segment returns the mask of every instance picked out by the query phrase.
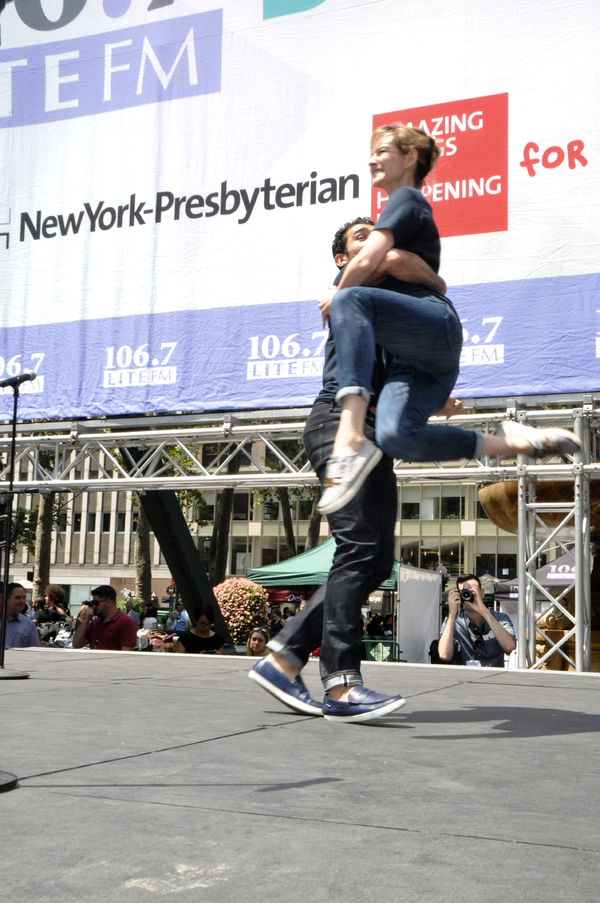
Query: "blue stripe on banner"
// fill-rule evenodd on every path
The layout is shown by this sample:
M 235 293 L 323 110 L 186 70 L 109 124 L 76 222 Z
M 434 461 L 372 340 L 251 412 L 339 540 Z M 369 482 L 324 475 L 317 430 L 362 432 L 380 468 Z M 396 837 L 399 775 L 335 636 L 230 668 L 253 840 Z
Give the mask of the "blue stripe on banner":
M 90 416 L 183 410 L 210 411 L 310 405 L 320 389 L 325 338 L 315 301 L 133 316 L 37 326 L 0 329 L 0 376 L 14 375 L 22 369 L 36 369 L 38 380 L 22 385 L 19 415 L 25 419 Z M 463 321 L 467 336 L 463 350 L 461 372 L 455 395 L 469 397 L 593 391 L 599 388 L 600 327 L 599 310 L 600 274 L 459 287 L 449 293 Z M 0 390 L 0 416 L 8 420 L 12 411 L 12 389 Z

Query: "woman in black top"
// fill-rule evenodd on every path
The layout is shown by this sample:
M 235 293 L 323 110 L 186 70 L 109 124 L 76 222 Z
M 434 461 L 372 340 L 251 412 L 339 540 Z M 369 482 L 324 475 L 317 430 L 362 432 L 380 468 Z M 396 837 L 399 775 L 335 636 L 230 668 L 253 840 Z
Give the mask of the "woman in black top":
M 208 604 L 197 607 L 194 613 L 194 627 L 180 635 L 179 639 L 175 647 L 175 653 L 187 653 L 204 654 L 208 653 L 223 654 L 224 638 L 218 633 L 212 630 L 214 619 L 213 608 Z
M 462 339 L 462 326 L 452 303 L 432 285 L 406 282 L 403 293 L 365 286 L 391 247 L 418 254 L 437 274 L 440 260 L 440 239 L 430 206 L 421 191 L 423 182 L 438 160 L 440 149 L 434 139 L 423 130 L 399 124 L 377 128 L 372 138 L 370 165 L 373 185 L 389 194 L 386 206 L 359 253 L 345 266 L 337 291 L 320 301 L 321 312 L 329 315 L 336 344 L 339 386 L 336 400 L 342 404 L 340 424 L 328 464 L 324 492 L 317 508 L 324 513 L 333 513 L 348 504 L 385 451 L 390 457 L 415 462 L 480 458 L 483 454 L 494 455 L 522 453 L 539 456 L 555 452 L 574 454 L 581 442 L 565 430 L 535 430 L 512 422 L 503 424 L 497 435 L 491 436 L 454 427 L 428 424 L 428 418 L 444 409 L 458 376 Z M 376 405 L 376 444 L 364 438 L 364 422 L 371 395 L 371 381 L 376 342 L 393 355 L 394 361 Z

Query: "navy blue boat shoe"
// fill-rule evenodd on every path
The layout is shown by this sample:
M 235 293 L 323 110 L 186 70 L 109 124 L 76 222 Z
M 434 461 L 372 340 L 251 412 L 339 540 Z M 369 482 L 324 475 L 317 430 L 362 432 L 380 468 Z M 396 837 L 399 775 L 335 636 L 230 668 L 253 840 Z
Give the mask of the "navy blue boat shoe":
M 397 710 L 406 704 L 406 700 L 401 696 L 388 696 L 366 688 L 362 686 L 356 686 L 351 689 L 349 696 L 349 701 L 337 701 L 326 694 L 323 703 L 323 713 L 326 720 L 341 722 L 363 722 L 382 717 Z
M 294 711 L 309 715 L 320 716 L 324 714 L 322 705 L 314 700 L 310 695 L 300 676 L 293 681 L 289 680 L 286 676 L 271 664 L 266 658 L 261 658 L 248 674 L 249 678 L 257 683 L 264 689 Z

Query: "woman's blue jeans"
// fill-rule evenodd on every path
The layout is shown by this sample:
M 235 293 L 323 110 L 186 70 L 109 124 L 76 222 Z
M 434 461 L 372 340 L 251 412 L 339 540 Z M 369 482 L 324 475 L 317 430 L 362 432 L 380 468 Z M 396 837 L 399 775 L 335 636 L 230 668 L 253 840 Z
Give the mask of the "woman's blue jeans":
M 348 394 L 358 394 L 368 400 L 371 394 L 371 380 L 376 343 L 394 355 L 396 364 L 388 378 L 377 403 L 376 442 L 390 457 L 414 462 L 468 459 L 481 455 L 481 434 L 454 427 L 429 425 L 427 420 L 442 408 L 452 391 L 459 373 L 459 362 L 462 345 L 462 327 L 453 305 L 434 295 L 416 297 L 371 287 L 355 287 L 341 290 L 334 297 L 330 311 L 330 323 L 335 337 L 339 384 L 338 401 Z

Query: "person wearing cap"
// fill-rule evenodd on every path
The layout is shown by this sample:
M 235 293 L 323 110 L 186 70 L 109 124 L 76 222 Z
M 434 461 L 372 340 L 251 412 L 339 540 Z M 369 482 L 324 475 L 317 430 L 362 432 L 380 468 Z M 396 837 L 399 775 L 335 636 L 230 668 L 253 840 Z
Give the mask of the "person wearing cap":
M 173 629 L 175 633 L 180 634 L 185 633 L 188 625 L 188 614 L 182 601 L 179 600 L 176 607 L 176 614 L 174 614 L 174 624 Z
M 9 583 L 7 590 L 7 620 L 6 625 L 5 648 L 39 647 L 41 643 L 34 623 L 22 613 L 26 600 L 26 592 L 20 583 Z M 1 612 L 4 594 L 3 589 L 3 584 L 0 584 L 1 597 L 0 602 L 0 612 Z
M 137 628 L 135 622 L 117 607 L 115 589 L 109 585 L 101 585 L 92 591 L 92 608 L 86 607 L 80 612 L 80 623 L 74 635 L 73 642 L 73 649 L 82 649 L 88 642 L 91 650 L 116 651 L 133 651 L 135 647 L 137 638 Z

